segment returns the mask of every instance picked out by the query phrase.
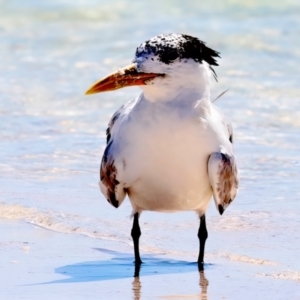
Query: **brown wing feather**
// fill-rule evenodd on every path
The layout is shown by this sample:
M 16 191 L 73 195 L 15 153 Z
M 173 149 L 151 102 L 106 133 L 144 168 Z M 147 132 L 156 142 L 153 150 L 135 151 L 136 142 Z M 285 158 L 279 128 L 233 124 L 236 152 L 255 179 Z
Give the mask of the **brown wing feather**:
M 212 153 L 209 159 L 208 166 L 209 177 L 211 185 L 213 190 L 213 194 L 215 202 L 220 214 L 222 214 L 226 208 L 232 201 L 235 197 L 237 193 L 238 187 L 238 172 L 235 161 L 234 157 L 227 154 L 221 153 Z
M 113 128 L 120 116 L 124 105 L 112 116 L 112 117 L 108 125 L 106 132 L 107 141 L 107 145 L 103 155 L 101 164 L 100 169 L 100 181 L 99 185 L 102 192 L 110 204 L 111 203 L 114 207 L 118 208 L 124 199 L 126 195 L 126 191 L 124 187 L 124 184 L 120 183 L 117 179 L 118 172 L 116 167 L 112 149 L 114 144 L 112 132 Z
M 106 188 L 105 195 L 109 203 L 110 203 L 115 207 L 117 208 L 119 206 L 119 202 L 116 198 L 116 187 L 119 183 L 119 182 L 116 178 L 117 174 L 117 170 L 114 164 L 114 160 L 111 161 L 108 156 L 110 147 L 112 145 L 112 141 L 111 141 L 106 148 L 106 149 L 103 156 L 100 168 L 100 178 L 101 182 Z

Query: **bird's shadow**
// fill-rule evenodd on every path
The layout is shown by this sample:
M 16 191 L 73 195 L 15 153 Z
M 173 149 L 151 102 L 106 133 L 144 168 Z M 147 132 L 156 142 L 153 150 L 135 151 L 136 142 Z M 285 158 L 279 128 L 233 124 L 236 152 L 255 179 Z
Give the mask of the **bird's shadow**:
M 196 262 L 191 262 L 160 258 L 148 255 L 143 255 L 143 264 L 140 266 L 135 266 L 132 256 L 127 254 L 104 249 L 96 248 L 95 250 L 115 256 L 108 260 L 83 262 L 70 265 L 63 266 L 55 269 L 55 272 L 68 277 L 68 278 L 42 283 L 44 284 L 86 282 L 101 281 L 146 276 L 166 274 L 184 273 L 191 272 L 198 272 L 198 266 Z

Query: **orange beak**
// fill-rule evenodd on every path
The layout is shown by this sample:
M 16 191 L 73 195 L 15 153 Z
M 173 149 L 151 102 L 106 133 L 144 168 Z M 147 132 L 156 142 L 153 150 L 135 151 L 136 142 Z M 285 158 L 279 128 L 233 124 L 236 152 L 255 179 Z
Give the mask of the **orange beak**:
M 130 86 L 146 85 L 149 81 L 157 77 L 164 76 L 164 74 L 146 73 L 142 73 L 138 72 L 136 68 L 136 64 L 132 64 L 111 74 L 101 79 L 95 83 L 86 91 L 85 95 L 95 94 L 96 93 L 110 91 Z

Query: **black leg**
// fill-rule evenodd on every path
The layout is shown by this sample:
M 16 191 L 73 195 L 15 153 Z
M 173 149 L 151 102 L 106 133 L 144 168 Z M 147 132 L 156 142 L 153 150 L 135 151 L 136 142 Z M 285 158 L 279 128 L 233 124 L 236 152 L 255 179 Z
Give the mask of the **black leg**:
M 134 276 L 133 275 L 134 278 L 139 277 L 140 273 L 141 266 L 141 262 L 139 263 L 135 263 L 135 267 Z
M 200 244 L 199 254 L 198 261 L 198 265 L 199 271 L 201 271 L 203 270 L 204 262 L 204 257 L 205 243 L 208 236 L 206 225 L 205 215 L 204 215 L 200 217 L 200 224 L 198 234 L 198 236 Z
M 141 264 L 142 263 L 139 252 L 139 239 L 141 235 L 141 232 L 138 219 L 139 219 L 139 213 L 135 213 L 134 215 L 133 226 L 131 231 L 131 235 L 133 239 L 134 246 L 135 262 L 136 266 Z

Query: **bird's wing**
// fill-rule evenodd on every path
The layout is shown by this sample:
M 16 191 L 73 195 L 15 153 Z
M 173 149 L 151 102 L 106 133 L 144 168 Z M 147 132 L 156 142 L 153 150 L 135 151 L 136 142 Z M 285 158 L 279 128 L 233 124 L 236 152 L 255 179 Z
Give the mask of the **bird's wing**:
M 215 152 L 210 155 L 208 162 L 208 171 L 210 183 L 212 187 L 213 191 L 213 195 L 217 209 L 222 214 L 227 207 L 233 200 L 237 196 L 239 178 L 238 171 L 235 160 L 234 156 L 219 152 Z
M 116 165 L 116 161 L 118 153 L 116 150 L 114 138 L 116 133 L 120 128 L 120 121 L 126 116 L 127 112 L 131 109 L 134 104 L 135 100 L 131 100 L 126 103 L 117 110 L 112 117 L 109 123 L 106 131 L 106 135 L 107 145 L 102 158 L 100 169 L 100 179 L 99 186 L 101 191 L 108 201 L 111 204 L 116 208 L 120 206 L 126 196 L 126 192 L 125 183 L 119 180 L 118 179 L 118 169 Z
M 236 163 L 232 148 L 233 140 L 233 133 L 232 126 L 230 122 L 215 105 L 214 107 L 219 114 L 218 119 L 222 121 L 218 124 L 220 125 L 220 133 L 223 137 L 224 134 L 229 140 L 230 144 L 225 139 L 222 143 L 220 151 L 212 153 L 209 158 L 208 163 L 208 173 L 211 186 L 213 190 L 213 195 L 217 209 L 222 214 L 227 207 L 233 200 L 237 194 L 239 182 L 239 172 Z
M 120 182 L 117 179 L 117 170 L 114 164 L 113 155 L 112 157 L 110 150 L 113 142 L 109 142 L 107 146 L 103 155 L 101 164 L 100 169 L 100 180 L 99 184 L 101 191 L 111 205 L 115 206 L 117 209 L 124 199 L 126 195 L 124 188 L 120 186 Z
M 220 126 L 222 127 L 222 131 L 227 135 L 228 135 L 230 143 L 233 144 L 233 131 L 232 126 L 230 121 L 216 105 L 212 104 L 214 110 L 217 114 L 218 124 L 220 121 Z

